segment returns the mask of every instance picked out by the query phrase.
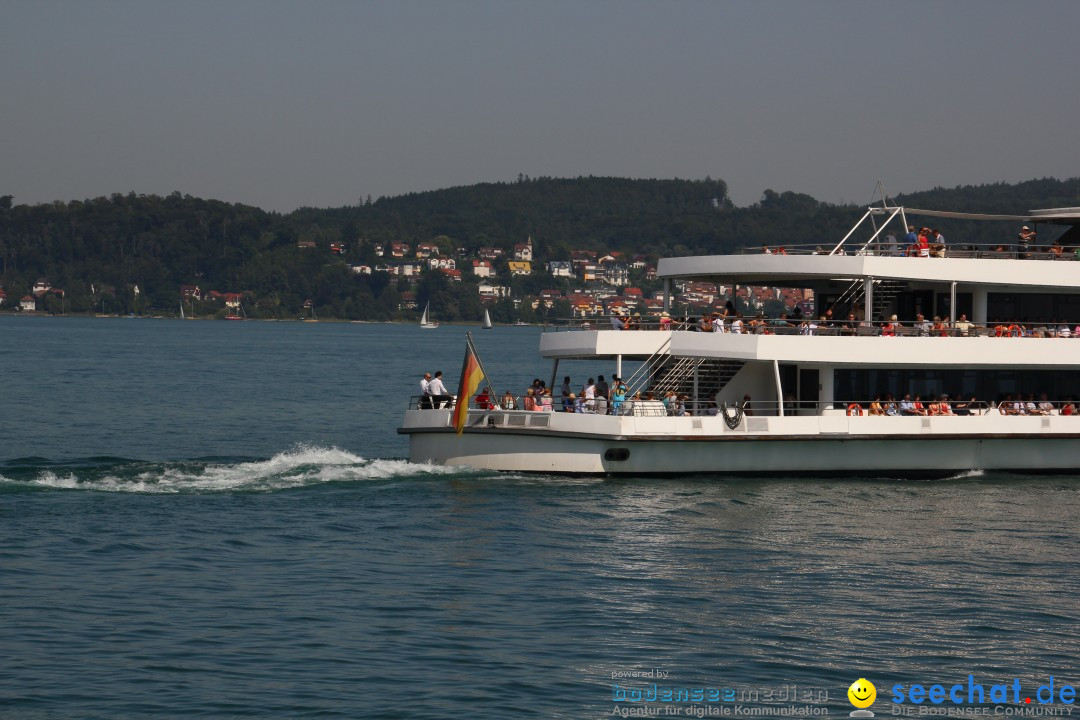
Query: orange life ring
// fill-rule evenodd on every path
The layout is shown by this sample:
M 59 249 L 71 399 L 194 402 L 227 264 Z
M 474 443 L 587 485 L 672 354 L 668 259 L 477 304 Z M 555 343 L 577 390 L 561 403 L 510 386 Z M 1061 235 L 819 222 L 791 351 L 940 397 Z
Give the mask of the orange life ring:
M 851 403 L 847 408 L 847 416 L 860 416 L 863 414 L 863 410 L 860 404 L 856 403 Z

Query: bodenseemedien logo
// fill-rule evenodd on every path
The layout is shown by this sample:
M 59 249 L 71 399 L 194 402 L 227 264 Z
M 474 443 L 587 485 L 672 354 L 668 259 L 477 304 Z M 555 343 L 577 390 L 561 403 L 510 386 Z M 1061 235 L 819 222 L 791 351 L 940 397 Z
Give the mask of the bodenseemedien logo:
M 876 688 L 872 683 L 864 678 L 859 678 L 848 688 L 848 697 L 850 702 L 856 709 L 850 713 L 850 717 L 857 718 L 871 718 L 875 717 L 873 712 L 866 709 L 872 705 L 876 698 Z

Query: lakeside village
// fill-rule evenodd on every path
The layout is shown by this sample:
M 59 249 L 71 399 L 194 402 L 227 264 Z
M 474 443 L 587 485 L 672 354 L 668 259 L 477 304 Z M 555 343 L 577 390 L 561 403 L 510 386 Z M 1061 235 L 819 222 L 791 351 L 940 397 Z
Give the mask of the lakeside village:
M 436 243 L 419 243 L 415 248 L 400 242 L 373 245 L 375 262 L 345 265 L 354 276 L 385 276 L 397 285 L 398 299 L 394 320 L 411 321 L 418 317 L 424 301 L 432 303 L 432 317 L 439 318 L 438 295 L 429 291 L 426 298 L 418 291 L 422 282 L 434 274 L 439 285 L 462 292 L 474 285 L 478 321 L 484 307 L 501 308 L 504 313 L 496 321 L 563 322 L 603 316 L 659 318 L 663 309 L 663 289 L 656 277 L 655 260 L 643 255 L 628 257 L 620 251 L 571 250 L 569 260 L 536 261 L 531 237 L 508 252 L 499 247 L 483 247 L 470 254 L 463 247 L 450 255 Z M 192 282 L 178 287 L 175 307 L 155 308 L 139 302 L 145 289 L 135 285 L 124 288 L 90 284 L 91 312 L 101 315 L 119 314 L 125 310 L 135 314 L 226 319 L 271 317 L 260 312 L 261 300 L 254 292 L 205 288 Z M 731 302 L 745 315 L 765 314 L 774 317 L 786 312 L 811 313 L 814 293 L 808 289 L 755 286 L 728 286 L 698 281 L 679 282 L 673 284 L 672 311 L 687 316 L 709 315 Z M 26 295 L 13 298 L 0 286 L 0 311 L 62 315 L 75 311 L 62 288 L 53 287 L 47 278 L 40 276 Z M 316 301 L 310 298 L 304 301 L 302 319 L 316 319 L 320 313 Z M 344 259 L 349 253 L 347 243 L 330 243 L 329 252 Z M 545 285 L 555 286 L 537 291 L 515 293 L 513 287 Z M 116 297 L 126 296 L 130 299 L 118 310 Z M 313 241 L 300 241 L 299 248 L 314 248 Z

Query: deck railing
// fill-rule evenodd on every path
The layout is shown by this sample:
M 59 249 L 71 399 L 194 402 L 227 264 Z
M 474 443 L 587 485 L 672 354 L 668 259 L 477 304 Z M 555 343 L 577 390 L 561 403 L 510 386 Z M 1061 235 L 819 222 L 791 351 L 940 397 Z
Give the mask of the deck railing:
M 950 326 L 948 321 L 943 321 L 943 327 L 935 328 L 933 321 L 926 321 L 926 326 L 917 325 L 917 320 L 904 318 L 889 328 L 890 323 L 837 320 L 826 321 L 822 324 L 812 319 L 782 321 L 777 319 L 751 317 L 743 320 L 743 334 L 758 335 L 802 335 L 864 337 L 880 336 L 913 337 L 1010 337 L 1073 338 L 1080 337 L 1080 322 L 1030 322 L 1026 323 L 996 322 L 981 324 L 969 323 L 959 327 Z M 681 316 L 665 322 L 655 316 L 631 318 L 630 328 L 618 330 L 628 332 L 644 330 L 701 332 L 700 316 Z M 569 319 L 561 319 L 543 329 L 550 332 L 571 331 L 615 330 L 610 321 L 612 317 L 621 320 L 623 316 L 608 316 L 598 315 Z M 725 326 L 725 332 L 731 332 L 729 321 Z
M 512 396 L 509 403 L 503 395 L 495 401 L 478 403 L 475 398 L 469 400 L 469 412 L 495 412 L 531 415 L 542 412 L 649 417 L 716 416 L 778 417 L 783 404 L 784 416 L 819 416 L 846 415 L 855 417 L 944 416 L 977 416 L 991 414 L 1014 416 L 1080 416 L 1077 411 L 1078 400 L 1008 400 L 990 402 L 974 399 L 924 400 L 912 401 L 909 408 L 903 399 L 888 400 L 804 401 L 790 400 L 779 403 L 772 401 L 752 401 L 719 405 L 713 400 L 678 399 L 669 403 L 653 399 L 627 399 L 618 404 L 600 400 L 564 403 L 564 398 L 557 398 L 549 411 L 538 407 L 534 410 L 525 410 L 525 397 Z M 409 410 L 431 409 L 431 403 L 425 403 L 424 397 L 414 396 L 409 399 Z M 453 409 L 453 401 L 441 409 Z M 876 413 L 875 403 L 882 409 Z

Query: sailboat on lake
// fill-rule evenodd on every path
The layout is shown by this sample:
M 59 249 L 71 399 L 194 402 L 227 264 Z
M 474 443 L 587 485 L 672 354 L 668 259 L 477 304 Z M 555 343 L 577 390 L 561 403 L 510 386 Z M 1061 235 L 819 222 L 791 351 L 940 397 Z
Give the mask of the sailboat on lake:
M 489 312 L 486 307 L 484 310 L 484 316 L 482 324 L 482 329 L 491 329 L 493 327 Z
M 430 322 L 429 319 L 430 301 L 426 305 L 420 321 L 420 327 L 424 329 L 433 329 L 439 326 L 439 322 Z

